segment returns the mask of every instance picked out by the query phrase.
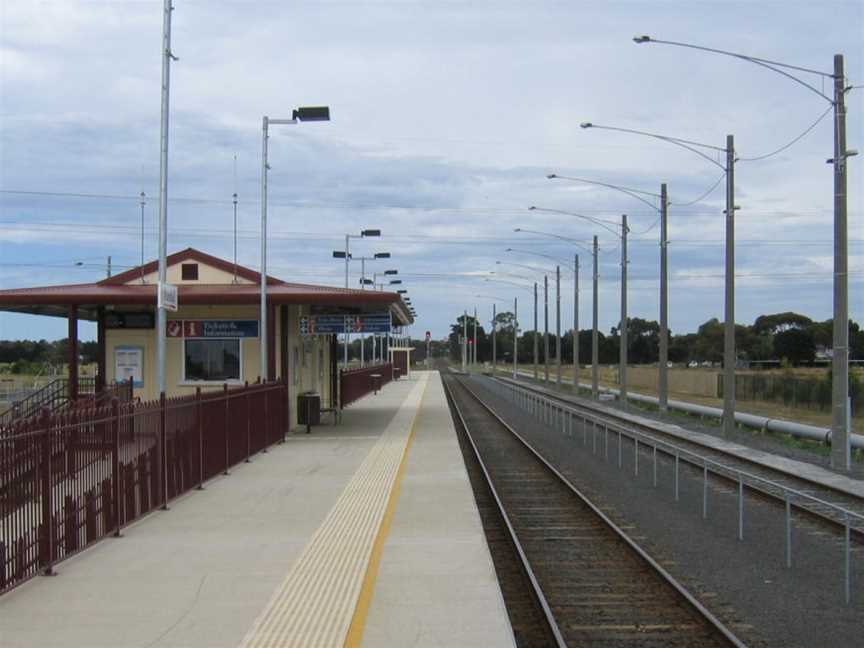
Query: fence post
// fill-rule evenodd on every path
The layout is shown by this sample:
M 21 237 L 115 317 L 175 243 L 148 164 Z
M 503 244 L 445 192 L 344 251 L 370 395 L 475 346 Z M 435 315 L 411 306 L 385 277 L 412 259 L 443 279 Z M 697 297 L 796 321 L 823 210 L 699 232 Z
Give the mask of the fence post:
M 161 510 L 168 510 L 167 466 L 167 440 L 166 417 L 166 400 L 165 393 L 161 391 L 160 396 L 159 432 L 160 454 L 160 487 L 162 491 L 162 503 Z
M 229 425 L 230 421 L 229 416 L 229 402 L 228 387 L 227 383 L 223 383 L 224 413 L 224 468 L 223 475 L 228 475 L 229 461 Z
M 113 533 L 114 537 L 120 537 L 121 525 L 121 480 L 119 459 L 120 443 L 120 420 L 119 403 L 117 397 L 112 397 L 111 402 L 112 452 L 112 496 L 113 518 L 115 528 Z
M 51 434 L 50 430 L 51 418 L 47 408 L 43 408 L 40 417 L 39 427 L 43 436 L 42 444 L 41 497 L 42 508 L 41 513 L 42 522 L 40 527 L 43 542 L 40 543 L 42 563 L 44 567 L 43 575 L 48 576 L 54 575 L 53 568 L 53 561 L 54 551 L 53 546 L 52 518 L 53 504 L 51 458 Z
M 269 427 L 270 401 L 270 391 L 269 388 L 264 390 L 264 414 L 263 427 L 265 440 L 263 452 L 267 452 L 267 446 L 269 439 L 268 431 Z
M 203 432 L 203 421 L 202 417 L 203 413 L 202 405 L 201 390 L 200 386 L 196 386 L 196 422 L 198 441 L 199 469 L 199 482 L 196 490 L 203 490 L 204 472 Z
M 251 415 L 248 380 L 246 381 L 244 387 L 244 395 L 246 411 L 246 436 L 247 444 L 246 463 L 250 463 L 251 445 Z M 265 433 L 265 448 L 267 441 Z

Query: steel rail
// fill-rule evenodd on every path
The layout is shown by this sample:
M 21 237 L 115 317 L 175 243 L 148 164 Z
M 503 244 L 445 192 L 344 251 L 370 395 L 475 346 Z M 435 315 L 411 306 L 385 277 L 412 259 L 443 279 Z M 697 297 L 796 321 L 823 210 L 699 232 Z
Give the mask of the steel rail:
M 711 466 L 713 474 L 735 481 L 741 478 L 746 479 L 748 488 L 785 504 L 785 495 L 792 495 L 800 499 L 790 503 L 798 509 L 841 527 L 850 526 L 853 519 L 861 526 L 850 527 L 857 533 L 864 534 L 864 514 L 825 500 L 776 480 L 761 476 L 722 462 L 690 449 L 686 445 L 697 446 L 705 452 L 723 456 L 728 461 L 750 465 L 760 470 L 781 475 L 783 479 L 806 484 L 813 488 L 830 492 L 851 500 L 859 500 L 864 511 L 864 500 L 844 491 L 774 467 L 767 466 L 751 459 L 730 454 L 720 449 L 703 445 L 697 440 L 676 438 L 674 443 L 657 437 L 672 436 L 665 431 L 627 420 L 613 412 L 598 413 L 589 406 L 572 402 L 563 396 L 551 394 L 535 386 L 515 385 L 496 376 L 495 381 L 511 389 L 530 392 L 573 412 L 585 421 L 590 420 L 621 432 L 632 440 L 641 437 L 647 446 L 656 446 L 658 450 L 701 469 Z M 835 512 L 835 518 L 813 507 L 822 507 Z
M 664 568 L 656 561 L 576 487 L 521 435 L 512 427 L 489 405 L 480 398 L 473 390 L 460 380 L 462 387 L 502 426 L 509 432 L 569 490 L 583 503 L 626 545 L 656 573 L 659 577 L 682 597 L 686 603 L 714 629 L 718 631 L 729 644 L 738 648 L 746 648 L 746 644 L 742 641 Z
M 521 561 L 522 567 L 531 584 L 534 595 L 542 610 L 550 631 L 559 647 L 566 648 L 567 644 L 564 640 L 559 627 L 531 566 L 526 554 L 516 534 L 509 517 L 494 485 L 490 475 L 471 434 L 467 423 L 447 381 L 441 380 L 449 400 L 465 431 L 466 437 L 472 448 L 497 507 L 499 513 L 507 528 L 510 539 L 516 549 Z

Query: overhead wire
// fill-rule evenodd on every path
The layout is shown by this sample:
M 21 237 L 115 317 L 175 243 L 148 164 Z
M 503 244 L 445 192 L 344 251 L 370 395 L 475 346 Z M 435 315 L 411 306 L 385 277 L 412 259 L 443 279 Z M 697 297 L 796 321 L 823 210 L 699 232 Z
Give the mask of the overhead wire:
M 833 104 L 830 104 L 826 110 L 805 130 L 785 145 L 769 153 L 763 155 L 752 157 L 740 157 L 736 160 L 745 162 L 762 160 L 778 154 L 789 148 L 799 141 L 815 128 L 834 108 Z

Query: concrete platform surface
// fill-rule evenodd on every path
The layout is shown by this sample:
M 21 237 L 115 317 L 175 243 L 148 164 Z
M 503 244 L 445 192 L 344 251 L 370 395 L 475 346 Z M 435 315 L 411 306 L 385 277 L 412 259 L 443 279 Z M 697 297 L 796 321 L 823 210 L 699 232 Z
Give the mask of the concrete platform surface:
M 122 539 L 107 539 L 58 566 L 56 578 L 36 578 L 0 598 L 0 644 L 3 648 L 106 647 L 236 647 L 242 645 L 344 645 L 349 624 L 355 644 L 476 646 L 513 645 L 509 623 L 444 400 L 437 374 L 416 374 L 356 403 L 345 411 L 342 425 L 314 427 L 312 435 L 296 435 L 233 470 L 231 475 L 208 482 L 204 491 L 191 493 L 171 503 L 170 511 L 154 513 L 124 530 Z M 254 633 L 269 610 L 314 620 L 302 636 L 283 623 L 290 636 Z M 274 607 L 288 583 L 305 582 L 290 606 Z M 341 557 L 338 562 L 317 559 L 325 549 Z M 375 541 L 384 546 L 376 562 L 373 548 Z M 363 522 L 340 526 L 342 520 Z

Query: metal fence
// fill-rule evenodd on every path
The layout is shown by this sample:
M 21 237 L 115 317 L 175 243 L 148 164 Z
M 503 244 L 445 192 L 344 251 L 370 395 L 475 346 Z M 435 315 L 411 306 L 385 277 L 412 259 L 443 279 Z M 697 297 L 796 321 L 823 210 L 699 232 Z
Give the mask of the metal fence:
M 357 369 L 340 370 L 340 406 L 343 408 L 366 395 L 375 391 L 393 379 L 393 366 L 390 362 Z
M 39 573 L 50 574 L 55 564 L 108 535 L 119 535 L 123 526 L 195 487 L 201 488 L 205 481 L 283 439 L 288 424 L 287 385 L 278 381 L 207 393 L 140 403 L 112 400 L 109 404 L 73 409 L 60 414 L 44 413 L 7 428 L 0 440 L 0 594 Z
M 531 390 L 497 380 L 483 382 L 484 387 L 508 401 L 548 428 L 573 437 L 575 428 L 581 425 L 583 446 L 590 447 L 593 455 L 603 454 L 608 462 L 610 436 L 617 437 L 617 466 L 622 467 L 622 439 L 632 443 L 634 475 L 638 476 L 640 468 L 640 454 L 650 455 L 648 470 L 652 470 L 652 483 L 655 488 L 658 483 L 658 455 L 665 456 L 672 467 L 674 501 L 679 501 L 680 476 L 682 464 L 687 464 L 702 474 L 702 517 L 707 519 L 709 512 L 709 484 L 712 476 L 732 481 L 737 491 L 737 538 L 743 541 L 745 530 L 745 491 L 757 492 L 777 498 L 784 505 L 784 529 L 783 548 L 786 567 L 791 569 L 793 552 L 792 541 L 793 509 L 810 512 L 838 521 L 843 526 L 844 580 L 844 594 L 847 604 L 851 599 L 852 557 L 851 532 L 864 533 L 864 516 L 858 513 L 805 492 L 706 457 L 678 445 L 639 431 L 607 417 L 596 415 L 571 407 Z

